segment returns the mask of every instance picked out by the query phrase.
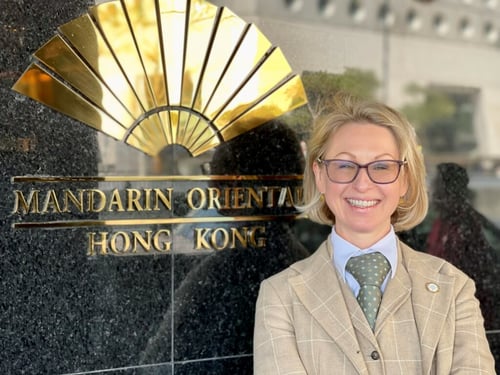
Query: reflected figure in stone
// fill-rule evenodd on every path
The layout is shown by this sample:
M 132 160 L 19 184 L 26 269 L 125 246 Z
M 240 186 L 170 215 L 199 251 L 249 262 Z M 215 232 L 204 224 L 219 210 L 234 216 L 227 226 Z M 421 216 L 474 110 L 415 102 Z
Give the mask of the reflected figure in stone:
M 141 362 L 145 364 L 156 363 L 165 358 L 164 353 L 173 349 L 174 361 L 187 361 L 201 358 L 210 360 L 176 366 L 175 373 L 194 374 L 253 374 L 252 359 L 255 302 L 260 282 L 267 277 L 308 256 L 309 252 L 296 237 L 291 228 L 293 221 L 278 218 L 274 221 L 231 223 L 233 227 L 258 227 L 259 234 L 266 238 L 254 243 L 250 240 L 245 248 L 239 242 L 235 248 L 219 250 L 202 256 L 198 256 L 175 255 L 175 264 L 189 267 L 190 261 L 193 266 L 177 284 L 174 291 L 174 304 L 164 316 L 163 322 L 152 331 L 148 344 L 143 353 Z M 216 149 L 212 160 L 207 168 L 211 175 L 265 176 L 302 175 L 304 162 L 299 142 L 294 132 L 278 120 L 273 120 L 242 136 L 223 144 Z M 218 212 L 225 216 L 245 216 L 256 217 L 264 211 L 269 214 L 269 209 L 253 207 L 222 209 Z M 210 181 L 211 186 L 221 189 L 231 187 L 232 181 Z M 279 207 L 280 214 L 297 212 L 295 207 Z M 245 360 L 220 358 L 240 355 Z M 258 180 L 252 184 L 266 185 L 265 181 Z
M 498 295 L 499 281 L 499 270 L 498 259 L 493 248 L 487 239 L 487 235 L 496 237 L 500 242 L 500 230 L 472 206 L 473 192 L 468 188 L 469 178 L 466 169 L 455 163 L 442 163 L 437 166 L 437 173 L 433 182 L 432 197 L 432 206 L 436 216 L 432 224 L 427 241 L 427 252 L 447 260 L 462 270 L 475 281 L 477 290 L 476 295 L 480 301 L 486 328 L 491 329 L 498 328 L 499 320 L 497 316 L 500 306 L 496 300 Z

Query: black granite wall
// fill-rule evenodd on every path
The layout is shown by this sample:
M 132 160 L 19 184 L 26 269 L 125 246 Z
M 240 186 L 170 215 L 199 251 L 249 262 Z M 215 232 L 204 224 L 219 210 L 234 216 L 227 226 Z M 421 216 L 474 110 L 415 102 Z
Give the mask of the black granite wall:
M 329 229 L 294 223 L 284 219 L 258 223 L 247 222 L 204 225 L 213 228 L 244 230 L 257 226 L 265 234 L 265 243 L 234 246 L 230 249 L 193 253 L 192 229 L 171 224 L 116 228 L 142 231 L 164 229 L 171 231 L 175 250 L 167 253 L 132 256 L 88 256 L 88 232 L 110 231 L 109 227 L 49 229 L 15 229 L 12 224 L 22 222 L 27 218 L 13 211 L 15 200 L 14 190 L 73 188 L 72 183 L 22 183 L 12 180 L 17 176 L 97 176 L 101 156 L 95 131 L 12 91 L 12 86 L 28 65 L 31 54 L 53 35 L 58 26 L 83 14 L 95 2 L 79 0 L 64 2 L 52 0 L 0 0 L 0 184 L 0 374 L 7 374 L 189 374 L 252 374 L 252 340 L 254 303 L 260 281 L 291 263 L 308 255 L 328 233 Z M 216 149 L 210 164 L 212 174 L 260 175 L 301 173 L 303 162 L 295 135 L 281 124 L 269 123 Z M 179 173 L 171 164 L 186 156 L 184 150 L 173 147 L 162 152 L 163 168 L 160 174 Z M 181 191 L 200 183 L 156 181 L 163 187 Z M 191 214 L 180 198 L 170 215 L 182 218 Z M 100 219 L 97 214 L 66 214 L 65 220 Z M 259 211 L 227 211 L 216 213 L 221 216 L 242 215 L 260 215 Z M 498 334 L 496 325 L 489 336 L 494 352 L 498 356 Z M 94 179 L 78 183 L 78 188 L 98 188 L 100 183 Z M 43 216 L 44 221 L 58 220 L 58 215 L 48 213 Z M 158 173 L 158 161 L 151 160 L 151 171 Z M 138 152 L 124 147 L 122 151 L 133 156 Z
M 101 265 L 87 263 L 77 244 L 81 235 L 78 230 L 69 230 L 55 242 L 51 232 L 43 232 L 32 238 L 30 231 L 18 232 L 11 228 L 13 201 L 11 177 L 18 175 L 40 174 L 45 175 L 67 175 L 75 172 L 88 175 L 97 173 L 97 151 L 95 133 L 83 126 L 72 126 L 60 131 L 69 120 L 27 99 L 15 95 L 10 89 L 27 65 L 31 54 L 54 33 L 55 28 L 86 9 L 90 1 L 1 1 L 0 20 L 0 111 L 2 119 L 0 127 L 0 194 L 2 201 L 0 208 L 1 293 L 0 322 L 0 372 L 6 374 L 54 374 L 107 366 L 115 355 L 100 349 L 103 345 L 95 333 L 101 335 L 103 312 L 96 292 L 99 287 L 95 282 Z
M 52 36 L 58 26 L 85 13 L 93 1 L 2 1 L 0 16 L 0 110 L 2 114 L 0 125 L 0 296 L 0 374 L 74 374 L 99 373 L 124 374 L 252 374 L 252 342 L 254 305 L 260 281 L 310 253 L 296 238 L 287 219 L 255 223 L 249 222 L 203 225 L 209 229 L 220 228 L 222 234 L 235 230 L 245 233 L 258 226 L 258 233 L 265 233 L 265 242 L 239 243 L 229 249 L 193 252 L 192 227 L 169 224 L 141 225 L 123 228 L 96 227 L 32 228 L 12 227 L 32 218 L 15 210 L 15 191 L 78 189 L 103 189 L 102 183 L 92 177 L 100 175 L 98 167 L 101 156 L 95 131 L 10 90 L 28 65 L 32 54 Z M 303 165 L 301 150 L 295 135 L 281 124 L 269 123 L 245 136 L 219 147 L 210 162 L 211 172 L 218 174 L 301 174 Z M 144 255 L 118 256 L 88 255 L 88 232 L 169 230 L 173 240 L 174 251 Z M 42 222 L 103 219 L 101 213 L 60 213 L 49 211 L 35 218 Z M 173 147 L 162 152 L 160 174 L 176 173 L 175 161 L 186 157 L 185 150 Z M 160 187 L 186 191 L 190 186 L 190 182 L 153 181 Z M 182 217 L 191 214 L 179 196 L 169 216 Z M 52 176 L 63 177 L 62 181 L 20 182 L 15 177 Z M 222 211 L 218 215 L 259 215 L 258 211 Z M 74 176 L 89 177 L 88 181 L 73 182 L 64 178 Z M 136 151 L 119 144 L 122 155 L 130 152 L 133 158 Z M 150 172 L 158 173 L 158 160 L 151 160 Z M 270 207 L 265 214 L 284 214 Z M 140 186 L 122 180 L 125 186 Z M 111 182 L 104 189 L 113 189 Z

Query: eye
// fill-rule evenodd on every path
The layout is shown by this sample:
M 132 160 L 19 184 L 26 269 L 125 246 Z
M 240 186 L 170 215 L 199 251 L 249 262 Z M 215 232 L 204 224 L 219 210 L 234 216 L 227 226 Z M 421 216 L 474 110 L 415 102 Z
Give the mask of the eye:
M 352 163 L 354 162 L 339 160 L 337 160 L 333 162 L 334 168 L 339 170 L 341 169 L 345 170 L 356 169 L 356 164 Z
M 394 163 L 385 161 L 379 161 L 381 162 L 376 162 L 370 165 L 373 170 L 387 170 L 392 168 Z

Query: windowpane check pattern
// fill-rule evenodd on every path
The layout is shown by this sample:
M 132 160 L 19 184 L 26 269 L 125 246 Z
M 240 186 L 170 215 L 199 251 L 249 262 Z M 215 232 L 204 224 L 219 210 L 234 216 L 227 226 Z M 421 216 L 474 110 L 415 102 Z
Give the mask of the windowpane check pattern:
M 327 160 L 318 158 L 317 162 L 325 166 L 329 180 L 335 183 L 350 183 L 355 180 L 359 173 L 360 169 L 365 168 L 371 181 L 378 184 L 386 184 L 393 183 L 399 176 L 401 168 L 407 161 L 393 160 L 378 160 L 365 164 L 360 164 L 353 161 L 340 159 L 331 159 Z

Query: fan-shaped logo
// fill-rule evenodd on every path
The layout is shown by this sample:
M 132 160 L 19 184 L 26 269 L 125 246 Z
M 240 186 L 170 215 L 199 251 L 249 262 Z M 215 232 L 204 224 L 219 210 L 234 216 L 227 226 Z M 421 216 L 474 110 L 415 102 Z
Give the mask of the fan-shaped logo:
M 280 49 L 272 45 L 255 25 L 245 22 L 225 7 L 218 7 L 201 0 L 116 0 L 94 6 L 85 14 L 59 27 L 56 35 L 34 53 L 32 63 L 12 88 L 17 91 L 150 155 L 155 155 L 168 145 L 177 144 L 186 148 L 192 156 L 196 156 L 287 112 L 306 103 L 306 97 L 300 78 L 292 73 L 291 69 Z
M 246 23 L 228 9 L 200 0 L 115 0 L 94 6 L 85 14 L 59 27 L 57 34 L 33 54 L 33 60 L 13 89 L 151 156 L 158 155 L 168 145 L 181 145 L 194 157 L 214 148 L 223 151 L 237 142 L 227 142 L 306 103 L 306 96 L 300 77 L 294 74 L 279 48 L 273 46 L 253 24 Z M 139 176 L 16 176 L 11 179 L 14 191 L 13 229 L 66 229 L 87 228 L 87 255 L 139 255 L 215 251 L 249 246 L 264 248 L 266 240 L 266 224 L 275 220 L 291 220 L 297 217 L 296 204 L 302 200 L 301 176 L 293 169 L 293 175 L 266 175 Z M 248 135 L 249 145 L 256 140 Z M 286 139 L 275 139 L 281 142 L 288 144 Z

